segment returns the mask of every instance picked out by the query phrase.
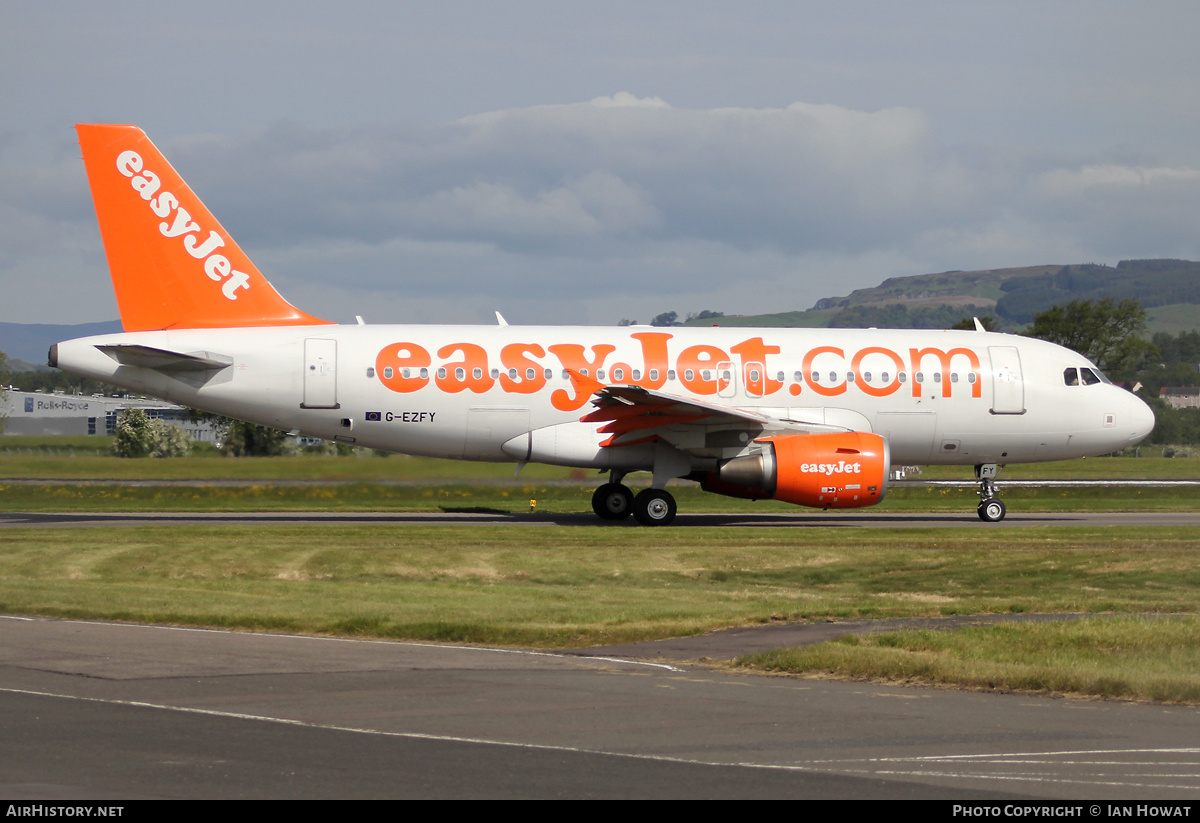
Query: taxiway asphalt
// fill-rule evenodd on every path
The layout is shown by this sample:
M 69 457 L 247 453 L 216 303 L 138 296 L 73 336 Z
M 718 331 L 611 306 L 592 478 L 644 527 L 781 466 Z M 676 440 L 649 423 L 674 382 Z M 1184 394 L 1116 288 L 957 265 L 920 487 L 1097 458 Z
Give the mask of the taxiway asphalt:
M 637 660 L 600 649 L 560 653 L 394 642 L 303 637 L 6 616 L 0 622 L 0 793 L 12 799 L 396 797 L 937 798 L 1001 801 L 1005 799 L 1200 799 L 1200 709 L 747 675 L 695 663 Z

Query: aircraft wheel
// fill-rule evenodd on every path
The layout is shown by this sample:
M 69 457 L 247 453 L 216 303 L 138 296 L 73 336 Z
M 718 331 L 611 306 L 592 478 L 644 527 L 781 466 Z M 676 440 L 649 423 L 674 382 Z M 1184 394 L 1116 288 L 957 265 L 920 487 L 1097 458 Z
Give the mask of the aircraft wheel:
M 633 512 L 638 521 L 643 525 L 652 526 L 661 526 L 671 524 L 676 514 L 676 503 L 672 495 L 664 490 L 658 489 L 646 489 L 639 493 L 633 501 Z
M 595 513 L 603 519 L 616 521 L 628 517 L 633 511 L 634 498 L 630 489 L 620 483 L 608 483 L 596 488 L 592 498 L 592 506 Z
M 1006 506 L 1001 500 L 994 498 L 982 500 L 977 509 L 979 518 L 986 522 L 998 522 L 1004 519 L 1006 512 Z

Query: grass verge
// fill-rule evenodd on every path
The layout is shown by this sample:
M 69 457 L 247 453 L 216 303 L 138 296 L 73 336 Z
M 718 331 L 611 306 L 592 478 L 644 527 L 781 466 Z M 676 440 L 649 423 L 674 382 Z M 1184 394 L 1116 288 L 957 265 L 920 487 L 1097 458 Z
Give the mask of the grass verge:
M 1014 612 L 1195 613 L 1200 582 L 1196 535 L 1186 528 L 1016 528 L 961 535 L 949 529 L 621 529 L 584 527 L 317 525 L 0 529 L 0 612 L 303 632 L 562 648 L 678 636 L 775 620 L 817 620 Z
M 1200 620 L 1197 616 L 1125 617 L 967 627 L 952 631 L 897 631 L 865 636 L 848 636 L 837 641 L 803 648 L 781 649 L 737 659 L 735 666 L 754 670 L 894 682 L 951 685 L 971 688 L 1170 702 L 1200 703 Z

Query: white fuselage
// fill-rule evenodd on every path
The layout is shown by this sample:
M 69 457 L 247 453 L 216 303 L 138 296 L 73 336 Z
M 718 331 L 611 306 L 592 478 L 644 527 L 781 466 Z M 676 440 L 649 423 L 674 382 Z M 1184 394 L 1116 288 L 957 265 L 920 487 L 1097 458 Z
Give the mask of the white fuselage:
M 1105 382 L 1069 385 L 1064 370 L 1095 367 L 1072 351 L 1035 339 L 985 332 L 883 330 L 603 327 L 331 325 L 122 333 L 68 341 L 57 345 L 57 365 L 65 370 L 192 407 L 312 436 L 407 454 L 494 461 L 514 460 L 627 470 L 654 468 L 653 448 L 645 444 L 602 447 L 607 435 L 579 419 L 590 411 L 590 392 L 577 388 L 572 371 L 608 385 L 636 384 L 663 394 L 760 414 L 774 421 L 763 432 L 856 430 L 879 433 L 889 441 L 893 464 L 967 464 L 1036 462 L 1106 454 L 1141 440 L 1154 426 L 1151 410 L 1130 392 Z M 699 468 L 739 454 L 747 438 L 719 437 L 728 424 L 674 433 L 670 439 Z M 120 363 L 100 347 L 130 346 L 215 358 L 223 365 L 180 371 Z

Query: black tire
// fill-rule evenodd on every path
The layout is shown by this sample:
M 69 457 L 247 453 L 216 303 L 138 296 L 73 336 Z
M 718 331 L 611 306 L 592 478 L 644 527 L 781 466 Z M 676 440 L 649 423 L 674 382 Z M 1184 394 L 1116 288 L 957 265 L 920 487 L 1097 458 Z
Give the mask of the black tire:
M 642 525 L 651 526 L 662 526 L 669 525 L 675 517 L 677 508 L 676 503 L 672 495 L 664 490 L 656 489 L 645 489 L 634 498 L 633 505 L 633 514 Z
M 977 510 L 979 518 L 986 522 L 998 522 L 1004 519 L 1006 512 L 1006 506 L 1002 501 L 996 498 L 990 498 L 982 501 L 979 505 Z
M 595 513 L 602 519 L 616 521 L 621 520 L 629 516 L 633 511 L 634 496 L 626 486 L 616 483 L 609 483 L 596 488 L 592 498 L 592 506 Z

